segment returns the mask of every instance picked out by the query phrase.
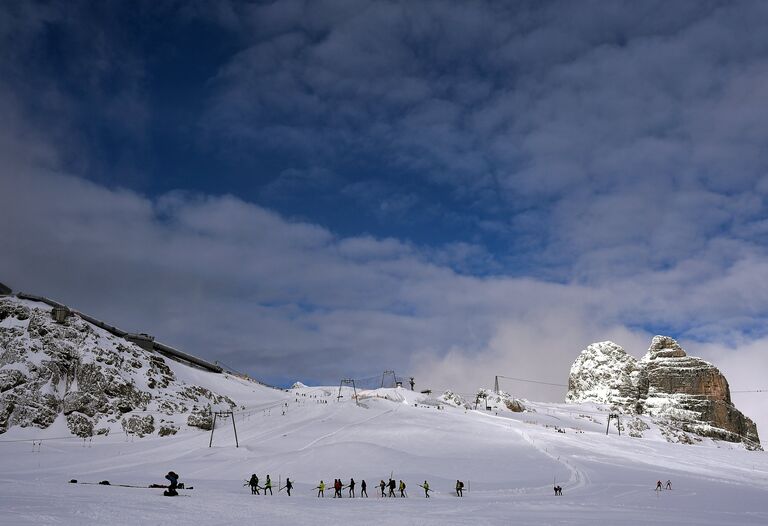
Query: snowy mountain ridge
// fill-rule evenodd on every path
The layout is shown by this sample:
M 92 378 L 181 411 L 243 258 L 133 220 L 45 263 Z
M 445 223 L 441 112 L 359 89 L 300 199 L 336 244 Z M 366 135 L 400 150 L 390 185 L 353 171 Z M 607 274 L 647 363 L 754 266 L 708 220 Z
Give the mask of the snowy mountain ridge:
M 638 361 L 620 346 L 610 341 L 595 343 L 584 349 L 572 366 L 569 377 L 569 389 L 565 400 L 570 403 L 594 402 L 609 405 L 613 410 L 633 415 L 646 415 L 654 418 L 669 440 L 690 443 L 702 437 L 710 437 L 733 442 L 743 442 L 748 448 L 761 449 L 756 425 L 733 405 L 727 380 L 715 366 L 699 358 L 688 356 L 674 339 L 664 336 L 655 336 L 647 353 Z
M 7 296 L 0 298 L 0 434 L 14 426 L 47 428 L 60 418 L 64 420 L 69 431 L 78 436 L 104 435 L 117 431 L 140 436 L 154 434 L 173 435 L 186 425 L 209 430 L 211 425 L 210 406 L 236 408 L 237 404 L 230 395 L 255 390 L 273 391 L 257 384 L 228 376 L 231 393 L 217 393 L 206 387 L 213 376 L 222 376 L 179 363 L 114 335 L 76 316 L 70 316 L 60 323 L 53 320 L 48 305 Z

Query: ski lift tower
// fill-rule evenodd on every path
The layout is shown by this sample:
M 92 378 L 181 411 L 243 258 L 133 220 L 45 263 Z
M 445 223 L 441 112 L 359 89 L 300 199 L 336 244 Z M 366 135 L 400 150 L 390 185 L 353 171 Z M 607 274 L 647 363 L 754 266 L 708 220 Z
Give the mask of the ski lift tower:
M 355 379 L 346 378 L 342 378 L 340 382 L 339 392 L 337 398 L 337 402 L 343 397 L 342 392 L 342 387 L 346 385 L 347 386 L 352 386 L 354 394 L 354 399 L 357 405 L 359 405 L 358 395 L 356 391 Z
M 381 388 L 385 387 L 384 386 L 385 378 L 389 376 L 393 377 L 392 378 L 392 385 L 395 386 L 397 381 L 396 375 L 394 370 L 387 370 L 382 373 Z
M 231 418 L 233 427 L 236 448 L 239 448 L 239 446 L 237 434 L 234 414 L 230 409 L 225 410 L 212 410 L 213 414 L 213 419 L 212 423 L 211 434 L 209 444 L 209 448 L 212 447 L 213 438 L 216 424 L 218 418 L 222 419 Z

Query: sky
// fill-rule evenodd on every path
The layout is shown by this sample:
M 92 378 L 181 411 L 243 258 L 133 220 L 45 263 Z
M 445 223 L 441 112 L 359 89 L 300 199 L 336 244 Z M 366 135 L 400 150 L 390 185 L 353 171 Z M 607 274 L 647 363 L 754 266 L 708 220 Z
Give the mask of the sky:
M 768 367 L 768 67 L 768 5 L 764 2 L 544 2 L 461 2 L 341 0 L 222 2 L 4 2 L 0 7 L 0 280 L 15 289 L 49 296 L 129 330 L 153 333 L 159 340 L 281 386 L 294 382 L 337 384 L 342 377 L 365 378 L 390 370 L 415 378 L 417 387 L 469 392 L 492 383 L 496 374 L 563 384 L 578 353 L 593 341 L 613 340 L 641 357 L 656 333 L 676 337 L 689 353 L 713 361 L 727 376 L 733 390 L 764 389 Z M 562 400 L 564 389 L 504 380 L 503 389 L 539 400 Z M 734 394 L 737 405 L 768 430 L 765 394 Z

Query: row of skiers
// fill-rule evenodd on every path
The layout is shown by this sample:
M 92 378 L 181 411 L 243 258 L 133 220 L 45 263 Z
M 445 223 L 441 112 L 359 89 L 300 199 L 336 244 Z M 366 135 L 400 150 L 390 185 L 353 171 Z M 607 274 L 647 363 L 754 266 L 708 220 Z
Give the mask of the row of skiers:
M 266 477 L 266 481 L 264 482 L 264 486 L 259 486 L 259 479 L 256 474 L 252 474 L 251 478 L 243 485 L 247 485 L 250 487 L 252 494 L 260 495 L 260 489 L 265 496 L 268 490 L 270 495 L 273 495 L 272 488 L 272 481 L 269 474 Z M 278 491 L 286 490 L 289 497 L 294 484 L 287 478 L 284 486 L 279 488 Z
M 391 477 L 387 483 L 382 479 L 379 484 L 381 497 L 397 497 L 396 493 L 396 489 L 400 492 L 400 497 L 407 498 L 406 486 L 405 482 L 401 480 L 397 484 Z M 349 484 L 344 485 L 340 479 L 334 479 L 333 487 L 334 491 L 334 498 L 342 498 L 342 489 L 349 489 L 349 497 L 354 499 L 356 483 L 354 479 L 350 479 Z M 317 497 L 319 498 L 324 497 L 324 492 L 327 486 L 322 479 L 319 484 L 315 489 L 318 490 Z M 368 497 L 366 481 L 362 480 L 360 484 L 360 497 Z M 423 484 L 416 484 L 424 490 L 426 498 L 430 498 L 429 492 L 432 491 L 429 486 L 428 482 L 425 480 Z M 457 480 L 457 495 L 462 497 L 463 483 Z
M 390 478 L 388 482 L 381 480 L 379 486 L 382 497 L 397 497 L 396 492 L 396 488 L 399 492 L 401 497 L 407 497 L 406 486 L 405 482 L 401 480 L 397 484 L 394 479 Z M 272 486 L 272 480 L 268 474 L 263 486 L 259 486 L 259 478 L 255 473 L 250 478 L 244 485 L 248 485 L 253 495 L 267 494 L 273 495 Z M 333 498 L 343 498 L 342 489 L 349 489 L 348 498 L 356 498 L 355 489 L 357 485 L 353 477 L 348 484 L 344 485 L 340 479 L 335 479 L 333 484 L 334 494 Z M 457 479 L 455 489 L 457 497 L 463 497 L 464 483 Z M 284 486 L 277 491 L 286 490 L 289 497 L 294 484 L 287 478 Z M 316 489 L 318 490 L 317 497 L 324 497 L 324 493 L 326 488 L 326 485 L 322 479 Z M 366 481 L 362 480 L 360 484 L 360 497 L 368 497 Z M 429 494 L 431 490 L 426 479 L 423 484 L 416 484 L 424 490 L 426 498 L 431 498 Z

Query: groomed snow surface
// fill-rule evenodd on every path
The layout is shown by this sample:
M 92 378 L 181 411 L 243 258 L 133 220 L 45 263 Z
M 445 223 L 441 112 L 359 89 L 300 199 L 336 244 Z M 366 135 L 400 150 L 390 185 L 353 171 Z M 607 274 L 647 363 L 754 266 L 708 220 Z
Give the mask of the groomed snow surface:
M 0 437 L 0 524 L 190 524 L 339 525 L 566 524 L 572 525 L 623 524 L 727 525 L 768 524 L 768 461 L 764 452 L 746 452 L 741 446 L 707 440 L 694 446 L 666 443 L 653 428 L 641 439 L 605 433 L 607 413 L 592 405 L 525 404 L 534 411 L 521 413 L 476 411 L 436 404 L 436 400 L 401 389 L 385 389 L 364 392 L 358 407 L 348 392 L 337 402 L 337 388 L 302 387 L 286 392 L 242 384 L 231 393 L 247 408 L 235 416 L 240 447 L 236 449 L 231 421 L 218 422 L 212 449 L 208 447 L 211 433 L 184 427 L 176 436 L 133 439 L 117 432 L 88 441 L 56 438 L 68 435 L 62 421 L 45 430 L 14 428 Z M 350 477 L 368 484 L 369 499 L 332 499 L 332 488 L 319 500 L 315 488 L 321 479 L 330 487 L 336 477 L 348 483 Z M 243 484 L 252 473 L 284 482 L 287 475 L 295 483 L 292 497 L 275 488 L 275 496 L 253 496 Z M 168 470 L 176 471 L 187 487 L 178 498 L 162 497 L 162 490 L 115 486 L 163 483 Z M 378 498 L 378 482 L 392 477 L 407 484 L 408 499 Z M 672 480 L 672 491 L 654 492 L 656 480 Z M 465 498 L 457 498 L 454 492 L 456 478 L 465 481 Z M 419 484 L 427 479 L 434 493 L 426 500 Z M 563 487 L 563 497 L 554 497 L 553 481 Z M 107 479 L 113 486 L 88 485 Z M 205 383 L 224 392 L 228 386 Z M 35 445 L 32 439 L 52 437 Z

